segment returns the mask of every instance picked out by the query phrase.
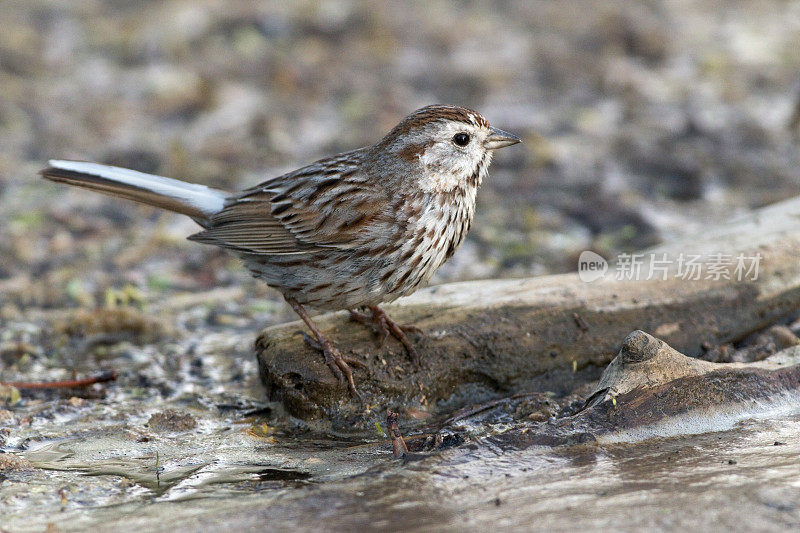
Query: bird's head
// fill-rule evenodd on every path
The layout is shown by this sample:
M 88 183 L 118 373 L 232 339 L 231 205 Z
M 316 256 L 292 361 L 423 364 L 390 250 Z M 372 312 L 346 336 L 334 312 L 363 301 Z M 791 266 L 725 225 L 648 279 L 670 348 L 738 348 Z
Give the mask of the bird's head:
M 487 120 L 476 111 L 452 105 L 430 105 L 414 112 L 398 124 L 383 140 L 373 147 L 373 156 L 381 159 L 382 164 L 407 169 L 405 179 L 416 179 L 421 189 L 427 192 L 442 193 L 479 185 L 488 168 L 494 150 L 521 142 L 519 137 L 490 126 Z

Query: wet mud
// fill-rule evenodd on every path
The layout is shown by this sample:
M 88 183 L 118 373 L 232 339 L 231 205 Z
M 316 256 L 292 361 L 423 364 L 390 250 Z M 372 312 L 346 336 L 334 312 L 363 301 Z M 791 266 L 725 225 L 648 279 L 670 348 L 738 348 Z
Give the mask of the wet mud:
M 326 435 L 279 421 L 268 410 L 234 414 L 222 408 L 215 418 L 195 408 L 154 413 L 148 418 L 131 414 L 123 420 L 98 423 L 89 412 L 71 420 L 68 434 L 60 435 L 53 429 L 35 439 L 23 437 L 32 430 L 14 431 L 0 467 L 6 523 L 16 531 L 35 531 L 50 523 L 67 532 L 102 526 L 105 531 L 128 531 L 142 527 L 158 531 L 215 527 L 258 528 L 268 521 L 295 528 L 445 529 L 486 524 L 503 516 L 508 525 L 535 521 L 556 527 L 629 525 L 710 524 L 710 517 L 671 516 L 693 496 L 702 500 L 730 505 L 745 498 L 755 514 L 741 518 L 781 526 L 796 523 L 787 509 L 800 508 L 800 492 L 790 488 L 795 456 L 800 446 L 792 436 L 800 426 L 800 348 L 791 347 L 755 363 L 714 363 L 690 358 L 644 332 L 635 331 L 623 340 L 620 352 L 600 376 L 585 372 L 573 377 L 568 393 L 524 393 L 463 408 L 446 419 L 431 419 L 402 427 L 409 452 L 396 458 L 389 432 L 376 419 L 376 434 Z M 676 495 L 669 487 L 697 477 L 715 482 L 714 490 L 689 489 Z M 631 515 L 626 499 L 645 490 L 650 513 Z M 758 477 L 770 485 L 737 481 L 736 472 L 766 462 Z M 33 515 L 28 511 L 31 500 L 51 512 Z M 87 500 L 93 502 L 94 512 L 84 513 Z M 716 524 L 733 523 L 729 517 Z

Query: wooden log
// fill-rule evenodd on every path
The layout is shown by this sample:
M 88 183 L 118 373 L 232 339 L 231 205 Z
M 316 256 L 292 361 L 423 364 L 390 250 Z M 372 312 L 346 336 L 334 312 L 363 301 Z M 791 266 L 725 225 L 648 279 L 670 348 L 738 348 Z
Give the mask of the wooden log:
M 748 363 L 715 363 L 687 357 L 665 343 L 641 331 L 633 331 L 624 341 L 619 354 L 606 369 L 585 408 L 572 416 L 544 421 L 536 426 L 516 427 L 505 433 L 492 437 L 495 445 L 520 449 L 533 445 L 557 446 L 591 442 L 608 443 L 637 441 L 657 437 L 667 437 L 727 430 L 744 420 L 795 411 L 800 395 L 800 346 L 793 346 L 761 361 Z
M 350 423 L 374 408 L 398 405 L 434 412 L 453 409 L 479 398 L 525 391 L 533 378 L 553 369 L 606 364 L 616 355 L 625 336 L 637 328 L 653 334 L 690 357 L 702 353 L 704 344 L 733 342 L 790 314 L 800 306 L 800 197 L 764 208 L 700 233 L 642 252 L 639 280 L 618 279 L 624 262 L 612 264 L 603 278 L 585 283 L 577 273 L 522 279 L 463 282 L 430 287 L 385 308 L 396 321 L 417 324 L 426 334 L 415 342 L 423 361 L 419 369 L 409 362 L 401 345 L 391 338 L 380 349 L 371 330 L 349 320 L 347 313 L 331 313 L 314 318 L 321 330 L 331 337 L 344 354 L 364 361 L 369 370 L 354 373 L 365 404 L 352 400 L 323 363 L 320 354 L 305 345 L 299 332 L 304 329 L 300 321 L 271 327 L 259 334 L 256 345 L 261 376 L 272 399 L 282 401 L 292 415 L 307 419 L 324 418 Z M 679 269 L 699 253 L 700 279 L 681 279 Z M 740 253 L 748 267 L 757 262 L 758 272 L 735 272 Z M 713 273 L 727 260 L 727 268 L 721 277 Z

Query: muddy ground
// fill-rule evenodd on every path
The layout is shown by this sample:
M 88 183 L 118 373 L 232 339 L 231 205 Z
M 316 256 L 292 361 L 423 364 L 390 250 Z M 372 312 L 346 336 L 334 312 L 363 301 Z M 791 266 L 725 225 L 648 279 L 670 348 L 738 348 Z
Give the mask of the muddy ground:
M 777 1 L 419 3 L 266 3 L 177 0 L 130 2 L 7 0 L 0 9 L 0 381 L 47 381 L 117 372 L 118 380 L 78 391 L 8 391 L 0 416 L 0 528 L 11 531 L 78 530 L 101 525 L 118 529 L 199 529 L 219 521 L 248 530 L 272 524 L 403 529 L 536 525 L 553 529 L 588 527 L 795 527 L 800 519 L 800 494 L 795 489 L 799 413 L 787 401 L 778 414 L 711 428 L 719 431 L 695 437 L 663 437 L 642 443 L 552 449 L 493 445 L 487 436 L 545 417 L 570 414 L 584 401 L 603 368 L 563 369 L 545 378 L 527 408 L 514 399 L 497 415 L 442 432 L 440 425 L 414 431 L 434 439 L 410 463 L 394 462 L 382 415 L 373 431 L 350 435 L 321 433 L 269 401 L 259 378 L 252 344 L 260 328 L 294 319 L 278 293 L 251 279 L 238 262 L 221 251 L 185 241 L 196 228 L 190 220 L 44 182 L 35 175 L 50 157 L 98 160 L 234 190 L 327 155 L 373 142 L 410 110 L 436 101 L 479 109 L 493 124 L 522 136 L 525 144 L 498 154 L 480 194 L 476 220 L 465 244 L 432 282 L 516 277 L 573 271 L 580 251 L 590 248 L 608 257 L 700 230 L 710 223 L 799 194 L 800 11 L 797 3 Z M 776 350 L 775 340 L 754 337 L 736 346 L 707 346 L 706 359 L 752 361 Z M 797 336 L 796 318 L 788 315 L 781 325 Z

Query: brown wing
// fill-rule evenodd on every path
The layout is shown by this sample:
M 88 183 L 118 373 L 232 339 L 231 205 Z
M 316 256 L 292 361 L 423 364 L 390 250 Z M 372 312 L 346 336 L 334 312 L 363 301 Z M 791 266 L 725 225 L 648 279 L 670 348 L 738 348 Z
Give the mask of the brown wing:
M 231 197 L 224 209 L 212 217 L 206 230 L 189 237 L 193 240 L 213 244 L 241 252 L 260 254 L 302 254 L 325 248 L 349 249 L 388 243 L 399 222 L 387 194 L 377 183 L 370 183 L 365 175 L 358 170 L 363 149 L 318 162 L 310 166 L 271 180 Z
M 276 218 L 271 215 L 269 203 L 258 203 L 252 202 L 242 203 L 234 201 L 220 212 L 212 217 L 206 230 L 190 236 L 190 240 L 211 244 L 236 251 L 260 254 L 285 254 L 304 253 L 305 247 Z

